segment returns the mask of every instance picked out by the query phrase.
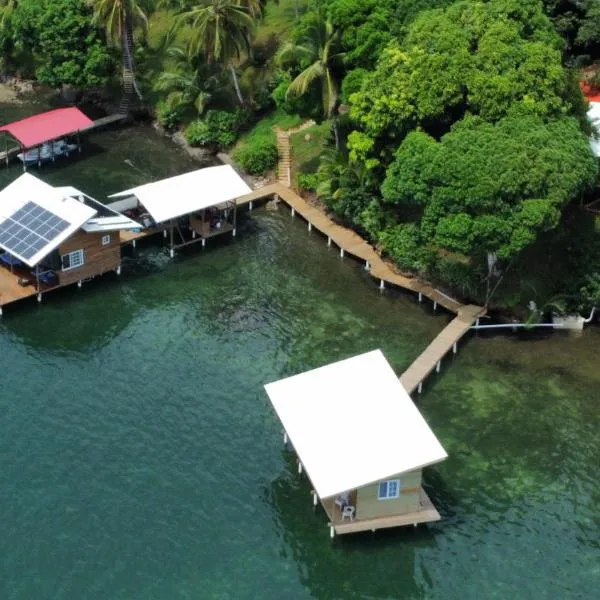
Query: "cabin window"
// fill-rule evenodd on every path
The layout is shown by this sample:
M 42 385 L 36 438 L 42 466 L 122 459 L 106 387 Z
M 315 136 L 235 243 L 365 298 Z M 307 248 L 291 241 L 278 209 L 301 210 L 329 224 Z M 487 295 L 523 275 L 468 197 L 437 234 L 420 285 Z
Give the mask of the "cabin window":
M 80 249 L 61 256 L 62 264 L 62 270 L 64 271 L 76 268 L 82 266 L 84 263 L 84 253 L 83 249 Z
M 397 498 L 399 497 L 400 487 L 400 481 L 397 479 L 380 482 L 378 488 L 378 499 L 383 500 Z
M 103 246 L 108 245 L 110 244 L 111 240 L 111 236 L 108 234 L 102 236 L 101 242 Z

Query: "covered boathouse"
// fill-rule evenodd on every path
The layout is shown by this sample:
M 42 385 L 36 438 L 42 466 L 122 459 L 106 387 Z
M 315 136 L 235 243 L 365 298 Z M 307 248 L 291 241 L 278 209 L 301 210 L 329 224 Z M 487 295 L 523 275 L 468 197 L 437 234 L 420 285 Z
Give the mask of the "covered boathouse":
M 291 444 L 297 455 L 299 472 L 305 471 L 311 483 L 314 505 L 320 501 L 328 517 L 331 538 L 335 535 L 437 521 L 441 518 L 422 486 L 422 469 L 447 459 L 447 454 L 405 390 L 381 351 L 376 350 L 265 385 L 265 389 L 284 429 L 284 441 Z
M 236 198 L 252 192 L 250 188 L 231 166 L 224 165 L 204 168 L 140 186 L 111 195 L 110 198 L 123 198 L 107 205 L 137 220 L 142 224 L 142 230 L 135 232 L 122 232 L 123 242 L 131 241 L 134 246 L 137 239 L 160 232 L 169 237 L 169 250 L 172 258 L 176 249 L 199 242 L 204 246 L 209 238 L 229 232 L 236 236 L 237 214 Z
M 76 148 L 81 149 L 79 136 L 80 132 L 93 127 L 94 122 L 76 107 L 56 109 L 29 117 L 0 127 L 0 131 L 3 135 L 3 145 L 0 154 L 8 166 L 10 156 L 23 153 L 48 143 L 51 155 L 50 159 L 54 160 L 54 142 L 60 140 L 66 136 L 77 136 Z M 23 158 L 23 170 L 26 171 L 27 163 Z M 41 156 L 38 162 L 38 167 L 41 162 Z
M 73 187 L 54 187 L 26 172 L 0 192 L 0 315 L 5 304 L 32 296 L 41 301 L 43 293 L 74 283 L 81 286 L 84 281 L 109 271 L 121 272 L 121 247 L 119 231 L 140 227 L 138 223 L 111 209 Z

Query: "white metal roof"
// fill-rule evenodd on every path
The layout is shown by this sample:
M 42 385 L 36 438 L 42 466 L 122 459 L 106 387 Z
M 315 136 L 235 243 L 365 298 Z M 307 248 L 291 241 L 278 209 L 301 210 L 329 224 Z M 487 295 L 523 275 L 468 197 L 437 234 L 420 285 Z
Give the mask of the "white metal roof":
M 180 175 L 150 183 L 111 195 L 111 198 L 116 197 L 135 196 L 150 214 L 155 221 L 159 223 L 232 200 L 249 193 L 251 189 L 229 164 L 200 169 Z
M 590 107 L 587 113 L 588 118 L 596 129 L 598 134 L 600 134 L 600 102 L 590 102 Z M 600 142 L 594 135 L 590 139 L 590 145 L 595 156 L 600 158 Z
M 27 259 L 12 249 L 5 248 L 12 254 L 30 266 L 34 266 L 67 239 L 89 219 L 95 215 L 97 211 L 70 197 L 65 196 L 49 185 L 29 173 L 24 173 L 0 192 L 0 225 L 21 208 L 31 201 L 69 223 L 68 227 L 62 231 L 32 256 Z
M 265 385 L 267 393 L 319 497 L 324 498 L 445 460 L 447 454 L 405 390 L 381 351 L 376 350 Z

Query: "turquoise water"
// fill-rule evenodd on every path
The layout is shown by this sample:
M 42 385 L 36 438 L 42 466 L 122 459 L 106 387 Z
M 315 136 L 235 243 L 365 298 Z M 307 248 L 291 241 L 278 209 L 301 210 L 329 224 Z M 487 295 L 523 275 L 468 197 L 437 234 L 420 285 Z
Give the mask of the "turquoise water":
M 0 598 L 9 600 L 74 599 L 128 600 L 285 598 L 366 599 L 592 598 L 600 587 L 600 486 L 598 482 L 600 372 L 597 367 L 600 330 L 589 327 L 582 336 L 475 336 L 460 346 L 457 357 L 445 359 L 441 375 L 430 379 L 417 402 L 451 457 L 426 473 L 427 490 L 445 518 L 435 526 L 329 539 L 324 513 L 313 508 L 308 481 L 296 473 L 293 458 L 282 449 L 280 428 L 261 387 L 265 382 L 380 346 L 399 374 L 449 320 L 406 296 L 389 291 L 382 294 L 360 266 L 340 256 L 284 209 L 277 212 L 257 210 L 244 217 L 237 240 L 211 242 L 204 252 L 194 247 L 170 260 L 157 240 L 127 257 L 122 273 L 47 295 L 41 307 L 32 301 L 7 309 L 0 323 L 0 355 L 3 361 L 0 432 L 0 513 L 3 517 L 0 539 Z M 122 162 L 128 158 L 142 171 L 158 177 L 194 168 L 188 159 L 146 128 L 94 135 L 97 152 L 39 173 L 52 182 L 75 184 L 96 197 L 144 181 L 144 176 Z M 0 171 L 3 184 L 18 174 L 19 170 Z

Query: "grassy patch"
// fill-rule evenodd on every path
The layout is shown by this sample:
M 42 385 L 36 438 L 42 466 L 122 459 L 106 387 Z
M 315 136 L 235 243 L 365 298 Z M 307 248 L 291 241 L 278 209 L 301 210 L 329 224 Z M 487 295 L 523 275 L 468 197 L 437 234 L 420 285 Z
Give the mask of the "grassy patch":
M 278 110 L 261 119 L 255 126 L 241 137 L 236 146 L 239 147 L 251 142 L 255 139 L 262 138 L 266 138 L 276 143 L 276 135 L 273 129 L 276 126 L 284 130 L 293 128 L 301 124 L 303 120 L 299 115 L 291 115 L 279 110 Z
M 320 124 L 318 124 L 293 134 L 290 136 L 292 163 L 293 170 L 295 176 L 299 173 L 315 173 L 319 164 L 319 159 L 324 149 L 331 130 L 331 121 L 325 121 Z

